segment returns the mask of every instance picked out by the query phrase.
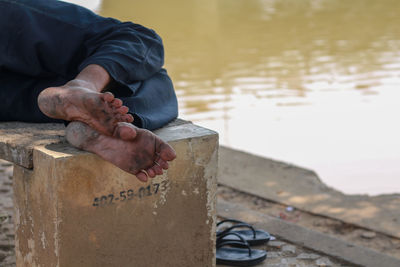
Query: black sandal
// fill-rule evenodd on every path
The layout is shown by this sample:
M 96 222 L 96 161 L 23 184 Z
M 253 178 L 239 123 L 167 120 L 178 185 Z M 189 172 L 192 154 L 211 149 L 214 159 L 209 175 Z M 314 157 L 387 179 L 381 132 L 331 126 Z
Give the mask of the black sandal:
M 231 233 L 235 233 L 241 236 L 250 245 L 255 246 L 264 244 L 270 240 L 271 236 L 269 233 L 263 230 L 255 229 L 249 224 L 242 221 L 231 219 L 227 219 L 217 223 L 217 227 L 224 223 L 229 222 L 237 223 L 232 226 L 227 228 L 222 231 L 217 231 L 217 238 L 229 232 Z M 225 237 L 223 241 L 239 241 L 238 237 L 234 235 L 230 235 L 229 237 Z M 245 227 L 250 229 L 244 230 L 239 230 L 231 231 L 236 228 L 240 228 L 241 227 Z
M 265 260 L 267 256 L 267 252 L 263 250 L 255 249 L 251 249 L 249 244 L 238 234 L 230 232 L 221 235 L 217 238 L 216 261 L 217 264 L 221 264 L 235 266 L 253 266 L 258 264 Z M 234 236 L 238 239 L 234 241 L 230 240 L 224 240 L 228 236 Z M 227 247 L 223 247 L 228 245 L 235 246 L 246 247 L 246 249 L 241 248 Z

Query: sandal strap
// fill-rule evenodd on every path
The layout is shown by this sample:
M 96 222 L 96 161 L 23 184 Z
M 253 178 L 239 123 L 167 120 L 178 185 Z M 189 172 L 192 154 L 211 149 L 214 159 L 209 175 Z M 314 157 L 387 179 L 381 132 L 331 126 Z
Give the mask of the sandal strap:
M 233 219 L 227 219 L 223 220 L 217 223 L 216 225 L 217 227 L 222 224 L 228 222 L 238 223 L 247 224 L 244 222 L 239 220 Z
M 231 231 L 232 230 L 236 228 L 245 227 L 249 228 L 252 231 L 254 240 L 256 237 L 256 232 L 254 228 L 250 225 L 246 223 L 238 223 L 234 225 L 230 227 L 229 227 L 222 231 L 217 234 L 217 236 L 219 236 Z
M 217 244 L 221 242 L 224 242 L 229 240 L 224 240 L 223 238 L 230 235 L 233 235 L 239 238 L 239 240 L 245 244 L 249 243 L 240 235 L 234 232 L 227 232 L 217 236 L 217 241 L 216 239 Z M 234 240 L 230 240 L 233 241 L 239 242 L 240 241 Z
M 237 241 L 224 241 L 217 243 L 216 247 L 218 248 L 216 249 L 223 247 L 223 246 L 232 245 L 243 246 L 243 245 L 247 247 L 249 253 L 249 257 L 253 256 L 252 255 L 252 251 L 250 246 L 247 242 L 245 243 Z

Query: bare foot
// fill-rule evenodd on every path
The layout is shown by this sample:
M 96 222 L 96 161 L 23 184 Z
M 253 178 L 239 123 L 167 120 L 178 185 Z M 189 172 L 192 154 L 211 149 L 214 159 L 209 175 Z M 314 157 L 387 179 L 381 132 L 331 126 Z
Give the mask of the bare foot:
M 163 170 L 168 169 L 168 161 L 172 161 L 176 156 L 174 149 L 151 132 L 147 130 L 138 128 L 129 123 L 119 122 L 114 132 L 114 136 L 112 137 L 100 134 L 96 131 L 84 123 L 75 121 L 70 123 L 66 130 L 66 137 L 70 144 L 76 147 L 96 154 L 115 165 L 123 170 L 135 175 L 140 180 L 146 182 L 150 176 L 152 178 L 163 173 Z
M 52 118 L 70 121 L 80 121 L 85 123 L 100 133 L 111 136 L 113 134 L 118 122 L 133 122 L 133 116 L 126 113 L 129 111 L 128 107 L 122 105 L 122 101 L 116 98 L 110 93 L 100 93 L 95 91 L 92 83 L 82 80 L 73 80 L 60 87 L 50 87 L 41 92 L 38 98 L 39 109 L 46 115 Z

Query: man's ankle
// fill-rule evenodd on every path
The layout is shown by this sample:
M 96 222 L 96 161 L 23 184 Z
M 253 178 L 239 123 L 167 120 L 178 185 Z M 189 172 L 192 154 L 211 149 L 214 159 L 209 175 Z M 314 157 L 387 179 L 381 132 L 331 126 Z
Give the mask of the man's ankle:
M 89 84 L 93 84 L 93 87 L 87 89 L 95 90 L 97 92 L 102 92 L 111 81 L 112 80 L 109 74 L 108 73 L 102 66 L 94 64 L 93 64 L 86 66 L 78 75 L 75 79 L 76 80 L 83 81 Z

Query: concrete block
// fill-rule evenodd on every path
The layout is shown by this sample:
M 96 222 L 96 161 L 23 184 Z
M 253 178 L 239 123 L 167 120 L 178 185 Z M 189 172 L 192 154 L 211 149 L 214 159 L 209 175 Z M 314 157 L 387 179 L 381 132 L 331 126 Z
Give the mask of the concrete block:
M 161 129 L 156 132 L 159 136 L 173 146 L 177 153 L 177 159 L 170 164 L 170 169 L 162 175 L 146 183 L 140 181 L 93 154 L 77 150 L 64 143 L 33 147 L 33 170 L 14 165 L 14 190 L 16 250 L 17 266 L 99 267 L 104 266 L 168 267 L 185 266 L 215 266 L 215 232 L 216 210 L 215 204 L 218 137 L 215 132 L 190 124 L 184 124 Z

